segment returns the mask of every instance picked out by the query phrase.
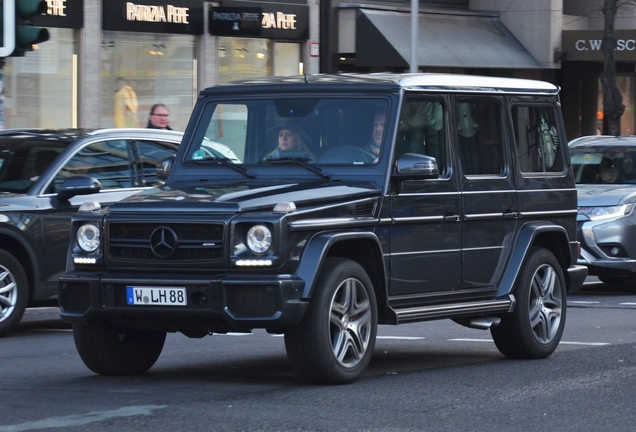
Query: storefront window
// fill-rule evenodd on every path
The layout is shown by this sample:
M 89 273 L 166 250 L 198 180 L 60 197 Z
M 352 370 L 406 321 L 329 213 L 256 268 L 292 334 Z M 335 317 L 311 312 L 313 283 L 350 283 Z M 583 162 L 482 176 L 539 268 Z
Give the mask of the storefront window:
M 625 110 L 621 118 L 621 128 L 620 132 L 622 136 L 632 135 L 635 133 L 634 128 L 634 76 L 632 75 L 616 75 L 616 82 L 622 97 L 622 102 L 625 106 Z M 598 90 L 598 100 L 597 104 L 598 108 L 598 112 L 602 114 L 603 108 L 603 93 L 601 81 L 599 77 Z M 602 115 L 599 115 L 597 128 L 599 135 L 603 130 L 603 122 Z
M 300 44 L 296 43 L 275 42 L 265 39 L 219 37 L 219 82 L 225 82 L 242 79 L 249 79 L 274 75 L 279 76 L 297 75 L 301 73 L 300 54 Z
M 195 66 L 195 36 L 183 35 L 103 31 L 102 44 L 102 127 L 145 127 L 148 122 L 149 109 L 156 103 L 166 104 L 170 111 L 170 125 L 173 129 L 184 131 L 197 96 Z
M 302 73 L 300 65 L 300 45 L 296 43 L 286 43 L 278 42 L 275 44 L 274 71 L 274 75 L 279 76 L 297 75 Z
M 219 37 L 219 82 L 226 82 L 234 80 L 255 78 L 267 76 L 271 76 L 271 41 L 264 39 Z
M 64 128 L 73 127 L 73 104 L 76 91 L 74 87 L 74 77 L 77 78 L 73 60 L 75 49 L 75 43 L 72 29 L 49 28 L 50 39 L 22 57 L 11 57 L 5 59 L 3 88 L 4 92 L 4 128 Z

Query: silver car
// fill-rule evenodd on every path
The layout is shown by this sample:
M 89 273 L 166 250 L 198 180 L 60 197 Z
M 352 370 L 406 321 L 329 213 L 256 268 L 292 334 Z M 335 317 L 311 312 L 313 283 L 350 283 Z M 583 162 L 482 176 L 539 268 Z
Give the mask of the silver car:
M 578 239 L 582 246 L 579 263 L 587 266 L 591 275 L 595 275 L 602 281 L 607 283 L 624 284 L 632 291 L 636 292 L 636 226 L 636 213 L 633 206 L 636 201 L 636 136 L 619 137 L 609 136 L 584 136 L 571 141 L 569 145 L 570 156 L 574 169 L 578 193 Z

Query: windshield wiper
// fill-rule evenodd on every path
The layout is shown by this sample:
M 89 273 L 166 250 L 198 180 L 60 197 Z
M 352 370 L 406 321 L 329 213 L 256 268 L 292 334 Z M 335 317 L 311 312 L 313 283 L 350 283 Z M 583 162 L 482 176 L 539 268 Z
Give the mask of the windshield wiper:
M 188 161 L 199 165 L 205 165 L 211 163 L 220 163 L 244 175 L 249 178 L 254 179 L 256 178 L 256 175 L 249 170 L 239 165 L 237 165 L 230 161 L 228 158 L 215 156 L 209 156 L 203 159 L 192 160 Z
M 328 180 L 332 180 L 332 175 L 321 169 L 313 165 L 306 163 L 313 159 L 310 158 L 279 157 L 281 158 L 267 158 L 263 161 L 273 165 L 280 164 L 295 164 L 300 166 L 304 168 L 313 173 L 317 174 L 322 177 Z

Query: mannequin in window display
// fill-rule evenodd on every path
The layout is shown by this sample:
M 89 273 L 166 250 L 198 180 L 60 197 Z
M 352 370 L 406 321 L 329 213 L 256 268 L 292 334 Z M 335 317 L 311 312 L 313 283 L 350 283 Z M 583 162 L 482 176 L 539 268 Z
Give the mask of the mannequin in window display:
M 138 112 L 138 102 L 136 94 L 132 88 L 123 79 L 119 79 L 119 90 L 115 93 L 114 104 L 114 115 L 115 127 L 119 128 L 132 127 L 138 127 L 137 110 Z

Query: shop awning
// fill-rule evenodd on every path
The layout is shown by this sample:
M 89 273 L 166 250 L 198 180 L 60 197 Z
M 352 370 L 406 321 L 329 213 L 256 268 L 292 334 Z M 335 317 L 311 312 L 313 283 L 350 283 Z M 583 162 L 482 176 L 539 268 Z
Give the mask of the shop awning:
M 528 52 L 500 20 L 496 15 L 462 14 L 420 13 L 418 33 L 418 58 L 419 66 L 426 67 L 497 68 L 542 68 L 541 64 Z M 411 34 L 410 13 L 380 10 L 359 9 L 356 19 L 356 65 L 370 67 L 408 67 L 410 62 L 410 42 Z

